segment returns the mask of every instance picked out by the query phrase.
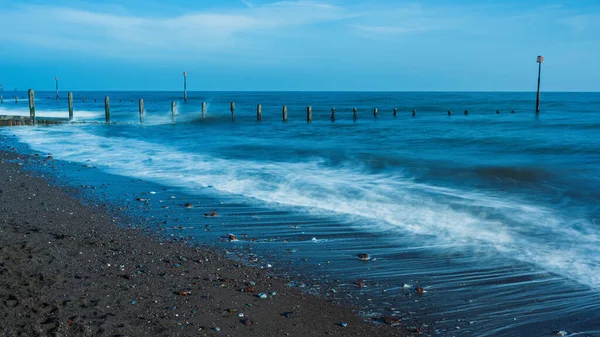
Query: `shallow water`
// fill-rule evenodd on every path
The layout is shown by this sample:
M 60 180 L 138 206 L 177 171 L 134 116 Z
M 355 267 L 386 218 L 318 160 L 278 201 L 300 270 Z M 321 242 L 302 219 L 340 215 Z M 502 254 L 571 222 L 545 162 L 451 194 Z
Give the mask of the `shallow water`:
M 226 233 L 249 234 L 236 244 L 239 250 L 249 248 L 286 270 L 316 278 L 315 284 L 352 289 L 356 279 L 364 279 L 370 287 L 349 292 L 368 315 L 390 314 L 385 308 L 396 308 L 400 314 L 433 320 L 440 335 L 488 336 L 546 336 L 558 329 L 581 335 L 600 335 L 600 178 L 596 175 L 600 166 L 600 93 L 549 93 L 542 96 L 542 112 L 538 118 L 533 112 L 535 95 L 524 93 L 190 93 L 188 103 L 181 102 L 178 93 L 110 93 L 112 121 L 130 123 L 119 125 L 69 125 L 54 127 L 22 127 L 1 130 L 37 151 L 52 154 L 56 160 L 97 166 L 99 173 L 79 175 L 75 169 L 64 173 L 82 182 L 110 174 L 127 178 L 118 188 L 113 185 L 104 191 L 115 201 L 122 200 L 130 177 L 163 187 L 142 209 L 158 218 L 181 205 L 178 199 L 172 200 L 165 194 L 174 191 L 199 203 L 188 215 L 165 219 L 185 228 L 181 233 L 228 248 L 233 244 L 219 241 Z M 104 120 L 103 93 L 75 93 L 75 115 L 77 120 Z M 66 116 L 66 101 L 54 102 L 53 93 L 37 93 L 37 115 Z M 26 103 L 4 102 L 0 114 L 28 114 Z M 138 126 L 137 98 L 145 99 L 146 125 Z M 178 102 L 177 124 L 171 124 L 170 101 Z M 216 209 L 222 217 L 205 220 L 203 212 Z M 376 261 L 361 262 L 354 255 L 368 252 Z M 288 105 L 289 122 L 281 122 L 281 105 Z M 313 123 L 306 124 L 306 105 L 313 107 Z M 263 119 L 256 123 L 256 103 L 262 103 Z M 428 292 L 418 297 L 411 289 L 419 284 Z M 207 117 L 202 119 L 199 103 L 207 101 Z M 229 112 L 229 101 L 236 101 L 235 122 Z M 331 121 L 330 108 L 336 107 L 336 122 Z M 351 117 L 353 107 L 359 108 L 356 121 Z M 373 107 L 380 109 L 376 119 L 373 115 Z M 398 108 L 398 116 L 392 117 L 392 108 Z

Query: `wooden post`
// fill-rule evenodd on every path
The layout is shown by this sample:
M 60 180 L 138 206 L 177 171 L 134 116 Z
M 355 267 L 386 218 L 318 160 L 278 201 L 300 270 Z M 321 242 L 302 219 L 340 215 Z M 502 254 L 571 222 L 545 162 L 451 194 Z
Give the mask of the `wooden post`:
M 171 106 L 172 118 L 172 122 L 175 123 L 176 119 L 176 102 L 172 101 Z
M 3 95 L 0 95 L 0 104 L 3 104 Z
M 288 118 L 288 111 L 287 106 L 284 105 L 282 110 L 283 118 L 283 122 L 287 122 Z
M 36 121 L 35 112 L 35 106 L 34 95 L 34 91 L 33 89 L 29 89 L 28 91 L 29 101 L 30 117 L 32 121 L 32 122 L 34 125 Z
M 397 114 L 397 108 L 394 108 L 393 111 L 393 116 L 395 117 Z
M 258 104 L 257 107 L 257 121 L 261 121 L 262 119 L 262 108 L 261 104 Z
M 309 106 L 307 108 L 307 121 L 308 123 L 312 122 L 312 108 L 313 107 Z
M 416 110 L 413 109 L 412 111 L 412 115 L 413 117 L 416 116 Z
M 15 99 L 15 103 L 18 103 L 18 96 L 15 96 L 14 99 Z
M 496 114 L 500 114 L 500 111 L 498 110 L 496 110 Z
M 139 107 L 140 123 L 143 124 L 144 122 L 144 101 L 145 100 L 141 99 L 139 101 Z
M 84 98 L 86 97 L 82 98 L 82 102 L 85 103 L 86 99 Z
M 335 121 L 335 110 L 337 109 L 333 108 L 331 110 L 331 120 L 334 121 Z
M 465 110 L 464 113 L 465 116 L 468 115 L 468 110 Z
M 59 99 L 59 82 L 58 77 L 55 77 L 56 85 L 56 100 L 58 103 Z
M 183 72 L 184 82 L 184 102 L 187 102 L 187 72 Z
M 538 69 L 538 77 L 537 90 L 536 109 L 536 114 L 539 114 L 540 110 L 540 94 L 541 74 L 541 66 L 544 61 L 544 57 L 540 55 L 540 56 L 537 57 Z
M 233 102 L 231 102 L 230 107 L 231 114 L 232 118 L 233 121 L 235 117 L 235 103 Z
M 110 105 L 109 96 L 106 96 L 105 99 L 105 120 L 107 124 L 110 123 Z
M 448 116 L 451 116 L 452 114 L 452 113 L 449 109 L 447 113 L 448 113 Z
M 69 120 L 73 120 L 73 94 L 72 92 L 68 92 L 68 106 L 69 116 Z
M 378 109 L 376 108 L 375 107 L 373 112 L 374 114 L 375 119 L 376 118 L 378 113 Z
M 511 114 L 514 114 L 516 112 L 513 110 L 511 110 Z
M 353 118 L 356 119 L 357 117 L 357 108 L 353 108 Z
M 206 115 L 206 102 L 202 102 L 202 118 L 204 119 Z

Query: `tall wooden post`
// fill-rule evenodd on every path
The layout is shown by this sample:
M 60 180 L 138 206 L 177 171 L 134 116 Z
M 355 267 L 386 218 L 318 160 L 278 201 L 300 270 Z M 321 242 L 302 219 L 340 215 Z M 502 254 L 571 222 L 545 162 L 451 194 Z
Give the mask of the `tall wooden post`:
M 313 107 L 309 106 L 307 108 L 307 121 L 308 123 L 312 122 L 312 108 Z
M 235 117 L 235 103 L 233 102 L 231 102 L 230 107 L 231 114 L 232 118 L 233 121 Z
M 187 102 L 187 72 L 183 72 L 184 82 L 184 102 Z
M 145 100 L 141 99 L 139 101 L 139 109 L 140 123 L 143 124 L 144 122 L 144 101 Z
M 106 96 L 105 99 L 105 120 L 107 124 L 111 122 L 110 117 L 110 105 L 109 96 Z
M 282 110 L 282 114 L 283 122 L 287 122 L 288 118 L 288 111 L 287 106 L 284 105 Z
M 30 114 L 30 118 L 31 118 L 33 124 L 35 124 L 36 120 L 35 113 L 35 106 L 34 95 L 34 91 L 33 89 L 29 89 L 28 92 Z
M 73 94 L 72 92 L 68 92 L 68 104 L 69 116 L 69 120 L 73 120 Z
M 337 109 L 333 108 L 331 110 L 331 120 L 334 121 L 335 121 L 335 110 Z
M 201 107 L 202 113 L 202 118 L 204 119 L 206 115 L 206 102 L 202 102 L 202 109 Z
M 0 95 L 0 104 L 3 104 L 3 95 Z
M 537 57 L 538 69 L 538 77 L 537 90 L 536 109 L 536 114 L 539 114 L 540 110 L 540 94 L 541 74 L 541 66 L 544 61 L 544 57 L 540 55 L 540 56 Z
M 413 118 L 416 114 L 416 110 L 413 109 L 412 112 L 412 113 Z
M 451 116 L 452 114 L 451 110 L 448 110 L 447 112 L 448 116 Z
M 465 116 L 469 114 L 468 110 L 465 110 L 464 113 Z
M 171 106 L 172 118 L 172 122 L 175 123 L 176 119 L 176 102 L 172 101 Z
M 353 118 L 356 119 L 357 117 L 357 108 L 353 108 Z
M 393 116 L 395 117 L 397 114 L 397 108 L 394 108 L 393 111 Z
M 375 107 L 373 113 L 374 113 L 374 117 L 377 117 L 378 111 L 377 107 L 376 109 Z
M 15 96 L 14 99 L 15 99 L 15 103 L 18 103 L 18 96 Z
M 55 77 L 56 87 L 56 100 L 58 103 L 59 99 L 59 82 L 58 77 Z
M 257 107 L 257 121 L 261 121 L 262 119 L 262 108 L 261 104 L 258 104 Z

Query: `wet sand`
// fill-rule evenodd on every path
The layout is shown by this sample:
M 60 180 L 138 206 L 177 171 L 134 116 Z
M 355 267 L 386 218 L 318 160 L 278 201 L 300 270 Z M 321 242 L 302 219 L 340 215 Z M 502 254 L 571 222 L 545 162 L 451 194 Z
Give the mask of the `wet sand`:
M 180 242 L 167 241 L 135 229 L 123 228 L 124 218 L 103 207 L 83 204 L 64 188 L 51 185 L 44 179 L 22 170 L 19 163 L 49 160 L 0 151 L 0 298 L 0 335 L 5 336 L 317 336 L 403 336 L 413 334 L 406 327 L 366 322 L 355 314 L 352 308 L 339 305 L 286 286 L 288 280 L 271 275 L 267 270 L 241 265 L 205 248 L 194 248 Z M 386 323 L 396 323 L 395 319 L 387 318 Z M 267 298 L 259 298 L 259 294 L 265 294 Z

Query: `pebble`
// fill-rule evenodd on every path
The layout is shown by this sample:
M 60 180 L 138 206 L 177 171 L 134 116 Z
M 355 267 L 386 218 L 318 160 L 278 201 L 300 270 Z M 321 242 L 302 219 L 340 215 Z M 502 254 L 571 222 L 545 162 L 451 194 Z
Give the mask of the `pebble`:
M 281 314 L 283 317 L 289 318 L 292 318 L 294 315 L 294 313 L 292 312 L 285 312 Z
M 415 287 L 415 292 L 418 294 L 424 294 L 426 291 L 421 287 L 417 287 L 416 289 Z
M 347 327 L 348 325 L 349 324 L 345 322 L 341 322 L 337 324 L 342 327 Z
M 184 207 L 189 209 L 193 207 L 190 203 L 186 203 L 184 206 Z
M 560 331 L 556 331 L 552 333 L 556 336 L 563 337 L 564 337 L 568 335 L 568 332 L 562 330 Z
M 216 327 L 215 326 L 214 331 L 219 332 L 222 330 L 218 327 Z
M 261 299 L 266 299 L 267 297 L 267 295 L 263 293 L 260 293 L 256 296 Z
M 360 253 L 362 254 L 357 254 L 357 257 L 362 261 L 366 261 L 370 260 L 370 259 L 369 255 L 365 253 Z

